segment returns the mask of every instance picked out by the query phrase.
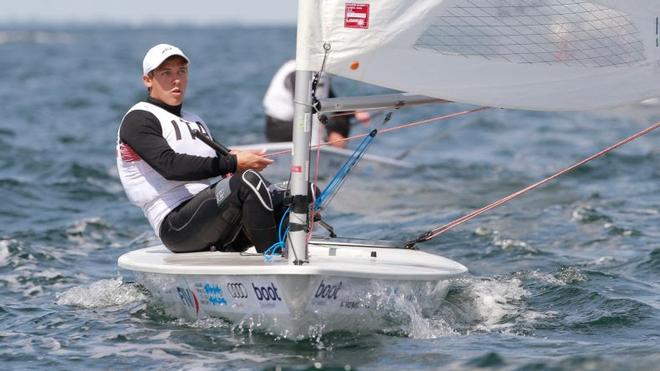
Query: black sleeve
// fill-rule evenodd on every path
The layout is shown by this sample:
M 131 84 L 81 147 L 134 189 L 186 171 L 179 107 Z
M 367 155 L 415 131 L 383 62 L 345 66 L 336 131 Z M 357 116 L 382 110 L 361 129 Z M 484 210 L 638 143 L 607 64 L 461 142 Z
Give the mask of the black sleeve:
M 141 110 L 135 110 L 128 113 L 122 122 L 120 129 L 120 141 L 128 145 L 145 161 L 167 180 L 191 181 L 200 180 L 235 172 L 237 164 L 236 155 L 225 156 L 218 154 L 218 157 L 205 157 L 176 153 L 162 136 L 162 129 L 156 116 L 149 112 Z
M 328 92 L 328 98 L 335 98 L 337 97 L 332 87 L 333 86 L 330 86 Z
M 354 113 L 348 114 L 345 112 L 335 112 L 333 117 L 332 113 L 326 124 L 326 129 L 328 133 L 336 132 L 340 134 L 344 138 L 348 137 L 350 132 L 351 126 L 350 122 L 353 117 L 354 119 Z M 329 90 L 329 98 L 335 98 L 336 96 L 334 91 L 330 85 Z
M 338 115 L 333 117 L 333 116 L 329 117 L 327 122 L 325 126 L 328 133 L 336 132 L 340 134 L 344 138 L 348 137 L 350 132 L 351 126 L 349 118 L 351 116 L 343 115 Z

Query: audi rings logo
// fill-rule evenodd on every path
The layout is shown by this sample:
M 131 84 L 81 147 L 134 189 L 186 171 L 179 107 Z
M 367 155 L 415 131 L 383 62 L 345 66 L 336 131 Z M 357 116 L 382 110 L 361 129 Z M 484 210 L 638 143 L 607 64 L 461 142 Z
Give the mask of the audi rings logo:
M 228 283 L 227 286 L 227 290 L 233 299 L 244 299 L 248 298 L 248 292 L 244 285 L 241 283 Z

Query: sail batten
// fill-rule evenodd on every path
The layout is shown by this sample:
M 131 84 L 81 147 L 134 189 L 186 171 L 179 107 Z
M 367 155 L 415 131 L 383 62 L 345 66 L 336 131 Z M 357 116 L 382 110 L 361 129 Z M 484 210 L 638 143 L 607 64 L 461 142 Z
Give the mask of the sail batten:
M 325 71 L 337 75 L 406 92 L 461 102 L 488 106 L 538 110 L 583 110 L 609 107 L 637 102 L 660 95 L 660 37 L 657 26 L 660 13 L 660 0 L 640 0 L 632 2 L 605 0 L 404 0 L 355 1 L 324 0 L 308 16 L 319 26 L 319 31 L 302 41 L 309 52 L 298 60 L 298 69 L 315 71 L 320 69 L 324 43 L 331 45 Z

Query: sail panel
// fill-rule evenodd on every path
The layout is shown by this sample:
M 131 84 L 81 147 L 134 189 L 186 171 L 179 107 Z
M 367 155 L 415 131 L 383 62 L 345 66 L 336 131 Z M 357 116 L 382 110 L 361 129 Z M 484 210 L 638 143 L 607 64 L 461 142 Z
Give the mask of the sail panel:
M 640 37 L 640 32 L 628 14 L 585 1 L 553 1 L 538 5 L 531 1 L 522 1 L 515 4 L 508 2 L 494 4 L 488 0 L 473 0 L 465 3 L 455 3 L 443 12 L 433 17 L 430 23 L 416 41 L 412 48 L 419 50 L 430 50 L 447 55 L 460 55 L 468 58 L 479 57 L 486 60 L 501 60 L 512 63 L 524 63 L 560 64 L 591 67 L 598 67 L 639 64 L 645 60 L 644 47 Z
M 659 32 L 660 0 L 641 0 L 630 2 L 607 0 L 414 0 L 347 1 L 329 0 L 315 2 L 304 0 L 307 15 L 303 21 L 311 30 L 303 40 L 299 39 L 298 68 L 315 71 L 320 69 L 325 53 L 323 45 L 330 46 L 324 71 L 345 77 L 407 92 L 479 105 L 536 110 L 587 110 L 638 102 L 648 98 L 660 96 L 660 37 Z

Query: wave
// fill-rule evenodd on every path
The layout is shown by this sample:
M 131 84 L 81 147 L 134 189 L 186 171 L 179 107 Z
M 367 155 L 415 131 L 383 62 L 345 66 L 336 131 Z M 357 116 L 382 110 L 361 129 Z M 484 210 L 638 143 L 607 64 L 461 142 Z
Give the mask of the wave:
M 642 262 L 638 264 L 638 268 L 642 270 L 647 272 L 658 273 L 660 272 L 660 248 L 657 248 L 650 252 L 647 258 Z
M 434 335 L 461 334 L 495 331 L 520 335 L 534 334 L 539 330 L 551 329 L 584 332 L 599 331 L 612 328 L 629 327 L 649 317 L 653 309 L 647 304 L 628 298 L 612 298 L 588 288 L 589 275 L 577 267 L 566 266 L 553 273 L 547 273 L 538 271 L 520 272 L 508 276 L 489 278 L 473 278 L 457 281 L 457 285 L 450 291 L 445 302 L 438 309 L 433 318 L 437 325 L 441 324 L 450 331 L 439 332 Z
M 121 306 L 136 302 L 144 301 L 147 297 L 143 291 L 138 285 L 129 283 L 124 283 L 120 277 L 113 279 L 106 279 L 97 281 L 88 286 L 76 286 L 56 295 L 56 303 L 59 305 L 69 305 L 87 309 L 94 309 L 116 307 L 121 310 Z
M 114 253 L 108 253 L 108 250 L 135 244 L 142 245 L 153 242 L 149 235 L 142 235 L 136 240 L 126 231 L 120 231 L 108 224 L 104 219 L 97 217 L 90 217 L 75 221 L 67 226 L 41 230 L 33 228 L 10 234 L 0 239 L 0 287 L 7 292 L 24 297 L 33 297 L 56 290 L 60 290 L 92 275 L 104 276 L 115 270 Z M 71 269 L 85 266 L 88 270 Z
M 586 225 L 591 224 L 601 224 L 603 229 L 609 234 L 607 235 L 628 237 L 633 236 L 639 236 L 642 234 L 637 230 L 620 226 L 608 215 L 604 212 L 588 204 L 581 204 L 576 206 L 571 215 L 573 220 L 578 223 Z
M 463 362 L 445 365 L 447 369 L 467 370 L 489 368 L 495 368 L 509 370 L 570 370 L 574 371 L 585 370 L 652 370 L 657 369 L 657 365 L 660 357 L 656 355 L 648 357 L 629 359 L 622 360 L 616 353 L 622 351 L 619 349 L 611 349 L 611 352 L 594 355 L 587 354 L 581 355 L 573 355 L 561 357 L 551 356 L 543 356 L 519 360 L 516 356 L 503 354 L 496 352 L 488 352 L 482 355 L 473 357 Z M 548 349 L 548 354 L 551 354 L 554 350 Z
M 10 291 L 21 295 L 24 297 L 32 297 L 42 294 L 46 287 L 56 287 L 63 284 L 69 279 L 65 274 L 66 270 L 62 267 L 56 267 L 55 264 L 47 264 L 47 262 L 62 261 L 65 254 L 52 254 L 47 251 L 34 250 L 31 245 L 16 239 L 8 238 L 0 240 L 0 273 L 1 271 L 0 280 L 1 286 Z
M 647 318 L 651 315 L 652 308 L 648 305 L 632 299 L 624 298 L 610 298 L 599 292 L 569 284 L 569 285 L 548 288 L 539 294 L 536 300 L 538 304 L 551 308 L 555 315 L 552 321 L 544 321 L 537 324 L 537 328 L 589 333 L 618 328 L 627 328 Z

